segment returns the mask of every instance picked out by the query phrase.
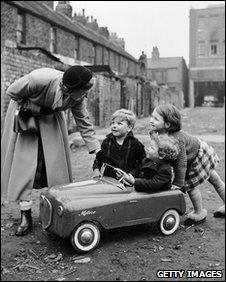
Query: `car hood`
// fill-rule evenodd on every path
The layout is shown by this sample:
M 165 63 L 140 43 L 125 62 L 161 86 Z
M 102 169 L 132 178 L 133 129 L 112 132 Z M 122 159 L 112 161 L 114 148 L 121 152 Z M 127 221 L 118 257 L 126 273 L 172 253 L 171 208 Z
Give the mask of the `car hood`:
M 45 195 L 55 199 L 61 203 L 65 207 L 69 210 L 73 210 L 85 207 L 88 208 L 94 207 L 97 203 L 99 207 L 100 206 L 114 203 L 123 201 L 126 199 L 122 196 L 125 194 L 125 196 L 131 193 L 127 190 L 123 184 L 112 178 L 108 177 L 104 177 L 97 180 L 90 180 L 61 185 L 54 186 L 48 189 L 44 193 Z

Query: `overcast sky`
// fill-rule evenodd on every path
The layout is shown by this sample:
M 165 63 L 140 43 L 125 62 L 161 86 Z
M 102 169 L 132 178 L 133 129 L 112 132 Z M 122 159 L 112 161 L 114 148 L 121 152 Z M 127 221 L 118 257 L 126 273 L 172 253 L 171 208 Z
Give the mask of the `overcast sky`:
M 70 1 L 70 3 L 73 8 L 73 14 L 81 12 L 84 7 L 85 11 L 85 16 L 92 16 L 97 20 L 99 26 L 107 26 L 110 33 L 111 32 L 116 32 L 118 37 L 123 37 L 125 41 L 125 47 L 126 51 L 138 59 L 143 50 L 150 58 L 153 46 L 157 46 L 160 53 L 160 57 L 164 57 L 183 56 L 188 65 L 189 62 L 189 9 L 192 7 L 197 9 L 206 7 L 211 4 L 219 4 L 226 3 L 223 1 Z

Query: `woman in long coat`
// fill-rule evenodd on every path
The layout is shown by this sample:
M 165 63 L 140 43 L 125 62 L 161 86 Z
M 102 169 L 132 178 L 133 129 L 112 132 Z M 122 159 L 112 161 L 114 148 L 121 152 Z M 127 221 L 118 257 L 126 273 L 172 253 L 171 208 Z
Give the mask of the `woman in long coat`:
M 2 194 L 6 196 L 8 201 L 19 201 L 21 212 L 21 221 L 19 226 L 16 231 L 16 236 L 26 235 L 32 226 L 31 209 L 31 196 L 32 188 L 40 188 L 65 183 L 72 182 L 72 175 L 68 137 L 64 113 L 63 111 L 70 107 L 78 129 L 87 146 L 89 153 L 96 153 L 100 147 L 99 141 L 96 139 L 94 129 L 89 119 L 89 115 L 86 108 L 85 97 L 89 88 L 92 87 L 92 73 L 86 68 L 82 66 L 74 66 L 63 72 L 49 68 L 43 68 L 35 70 L 19 79 L 9 86 L 7 93 L 11 99 L 9 105 L 6 115 L 3 132 L 1 148 L 2 152 L 1 159 L 1 184 Z M 29 134 L 17 133 L 13 131 L 14 114 L 19 105 L 32 112 L 38 121 L 39 127 L 39 134 Z

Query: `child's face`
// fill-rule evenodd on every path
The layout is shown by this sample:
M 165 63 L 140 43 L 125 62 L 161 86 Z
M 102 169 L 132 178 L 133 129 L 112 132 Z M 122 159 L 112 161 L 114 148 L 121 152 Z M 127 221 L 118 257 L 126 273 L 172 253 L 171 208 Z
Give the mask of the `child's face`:
M 151 140 L 150 143 L 149 147 L 145 147 L 147 158 L 151 159 L 151 160 L 155 161 L 160 159 L 159 157 L 158 150 L 158 146 L 155 140 Z
M 161 131 L 166 129 L 166 125 L 163 118 L 160 114 L 159 115 L 155 109 L 154 110 L 151 116 L 150 121 L 150 131 Z
M 132 130 L 132 127 L 128 125 L 128 122 L 124 120 L 123 120 L 119 117 L 114 118 L 111 122 L 111 131 L 114 136 L 118 138 L 126 136 L 128 132 Z

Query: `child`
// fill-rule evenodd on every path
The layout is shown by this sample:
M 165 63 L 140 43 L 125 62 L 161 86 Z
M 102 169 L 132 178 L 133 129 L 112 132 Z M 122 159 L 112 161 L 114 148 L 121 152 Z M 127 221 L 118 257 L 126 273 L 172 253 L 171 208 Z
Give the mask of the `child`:
M 166 105 L 161 105 L 155 108 L 150 119 L 151 132 L 166 133 L 170 136 L 174 136 L 179 142 L 180 150 L 177 160 L 172 163 L 174 170 L 175 177 L 173 181 L 173 189 L 183 188 L 188 194 L 195 210 L 188 214 L 188 216 L 184 223 L 186 225 L 190 225 L 202 222 L 206 219 L 207 211 L 202 208 L 202 200 L 200 191 L 197 186 L 207 180 L 212 184 L 224 203 L 225 201 L 225 184 L 221 179 L 215 170 L 215 168 L 219 161 L 218 157 L 211 146 L 207 145 L 204 141 L 197 138 L 181 130 L 181 116 L 179 110 L 174 106 L 170 104 L 164 104 Z M 222 205 L 214 214 L 215 217 L 225 217 L 225 205 Z
M 179 145 L 176 139 L 165 134 L 157 135 L 159 134 L 152 134 L 151 137 L 150 146 L 146 149 L 147 157 L 143 161 L 141 165 L 130 174 L 124 174 L 123 179 L 125 181 L 131 185 L 134 185 L 134 189 L 137 191 L 152 192 L 160 190 L 166 190 L 171 188 L 172 168 L 170 162 L 176 159 L 178 155 L 179 151 Z
M 102 142 L 101 149 L 97 154 L 93 166 L 94 173 L 94 177 L 100 175 L 100 169 L 103 163 L 104 162 L 121 169 L 125 171 L 125 172 L 129 172 L 138 167 L 141 163 L 146 154 L 144 148 L 143 144 L 133 135 L 132 130 L 135 124 L 136 118 L 133 112 L 129 110 L 124 109 L 120 109 L 113 114 L 111 118 L 111 123 L 110 127 L 111 131 Z M 104 176 L 109 176 L 117 178 L 116 172 L 107 166 L 104 172 Z

